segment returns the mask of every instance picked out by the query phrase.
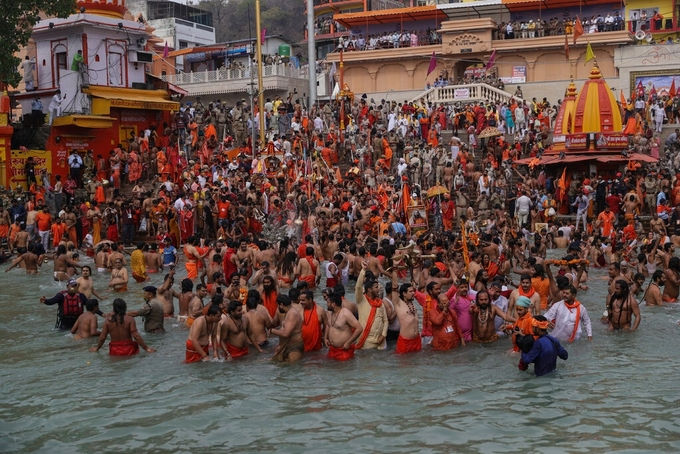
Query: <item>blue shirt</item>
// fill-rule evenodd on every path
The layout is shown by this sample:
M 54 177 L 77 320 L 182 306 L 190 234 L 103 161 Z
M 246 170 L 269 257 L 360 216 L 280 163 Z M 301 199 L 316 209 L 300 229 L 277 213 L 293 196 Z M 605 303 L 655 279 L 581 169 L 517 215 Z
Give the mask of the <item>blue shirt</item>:
M 558 356 L 563 360 L 567 360 L 568 356 L 568 352 L 562 347 L 558 340 L 549 335 L 545 335 L 534 341 L 532 349 L 527 353 L 522 353 L 521 358 L 525 364 L 535 363 L 534 371 L 536 376 L 541 376 L 550 373 L 556 369 L 556 360 Z
M 165 265 L 172 264 L 176 262 L 176 249 L 174 246 L 170 245 L 166 247 L 165 247 L 163 251 L 163 264 Z
M 407 232 L 406 228 L 403 223 L 398 222 L 394 222 L 393 224 L 392 222 L 392 227 L 396 235 L 397 234 L 406 234 Z

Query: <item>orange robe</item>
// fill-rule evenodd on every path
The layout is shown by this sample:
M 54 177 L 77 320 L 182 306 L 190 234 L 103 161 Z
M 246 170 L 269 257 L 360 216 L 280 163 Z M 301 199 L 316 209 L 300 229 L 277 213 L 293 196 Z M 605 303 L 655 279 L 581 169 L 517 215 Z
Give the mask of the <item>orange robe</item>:
M 318 319 L 317 306 L 314 302 L 312 309 L 304 309 L 304 317 L 302 329 L 302 336 L 304 343 L 304 352 L 320 350 L 322 346 L 322 339 L 321 326 Z

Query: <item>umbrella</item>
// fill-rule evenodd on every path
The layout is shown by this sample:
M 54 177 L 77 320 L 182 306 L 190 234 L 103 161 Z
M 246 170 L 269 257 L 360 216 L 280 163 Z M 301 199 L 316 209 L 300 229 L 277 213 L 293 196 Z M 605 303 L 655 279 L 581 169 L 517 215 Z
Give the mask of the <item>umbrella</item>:
M 494 127 L 487 127 L 481 131 L 478 137 L 479 139 L 500 136 L 502 135 L 502 133 L 498 128 Z
M 447 188 L 442 185 L 437 185 L 428 189 L 427 194 L 428 197 L 433 197 L 449 193 L 449 192 L 448 188 Z

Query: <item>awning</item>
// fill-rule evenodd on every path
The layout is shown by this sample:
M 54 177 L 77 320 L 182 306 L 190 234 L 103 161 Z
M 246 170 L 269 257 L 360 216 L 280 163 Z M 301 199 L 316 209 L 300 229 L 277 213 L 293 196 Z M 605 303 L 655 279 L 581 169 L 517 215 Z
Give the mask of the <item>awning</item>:
M 617 155 L 607 156 L 602 156 L 597 158 L 597 161 L 602 163 L 611 162 L 626 162 L 630 160 L 651 163 L 655 163 L 659 160 L 649 155 L 638 153 L 632 153 L 626 157 L 622 155 L 616 156 Z
M 434 5 L 413 7 L 399 8 L 350 13 L 334 14 L 333 19 L 347 28 L 351 28 L 373 24 L 407 22 L 425 20 L 430 20 L 440 22 L 447 19 L 446 15 Z
M 508 9 L 501 0 L 478 0 L 478 1 L 441 4 L 437 5 L 437 8 L 444 12 L 451 19 L 455 20 L 486 17 L 495 17 L 499 15 L 508 14 Z
M 537 10 L 539 7 L 543 9 L 558 9 L 571 7 L 575 6 L 573 0 L 502 0 L 502 3 L 511 11 Z M 609 4 L 615 4 L 620 5 L 621 2 L 610 0 L 588 0 L 587 5 Z
M 91 86 L 82 90 L 82 91 L 94 97 L 109 100 L 111 107 L 134 109 L 157 110 L 162 110 L 166 111 L 179 110 L 179 103 L 168 99 L 168 95 L 167 90 L 149 90 L 96 86 Z
M 102 129 L 107 128 L 111 128 L 113 124 L 114 118 L 106 116 L 92 115 L 79 115 L 74 115 L 56 117 L 53 122 L 52 126 L 75 126 L 85 128 Z
M 637 153 L 633 153 L 626 156 L 619 154 L 611 154 L 593 153 L 591 154 L 566 155 L 562 158 L 558 155 L 543 155 L 540 159 L 533 157 L 521 159 L 513 162 L 522 165 L 544 165 L 565 164 L 569 163 L 594 160 L 601 163 L 618 162 L 638 161 L 650 163 L 655 163 L 659 160 L 648 155 Z

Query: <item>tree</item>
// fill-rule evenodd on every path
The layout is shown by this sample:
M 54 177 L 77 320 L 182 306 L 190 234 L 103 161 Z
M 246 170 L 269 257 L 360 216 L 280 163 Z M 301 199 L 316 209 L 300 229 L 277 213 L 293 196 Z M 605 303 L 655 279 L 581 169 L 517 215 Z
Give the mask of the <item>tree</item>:
M 76 5 L 75 0 L 18 0 L 3 2 L 2 14 L 0 14 L 0 56 L 0 85 L 6 84 L 15 87 L 21 79 L 18 69 L 21 60 L 14 55 L 27 44 L 31 36 L 33 27 L 41 18 L 41 14 L 48 17 L 66 17 L 75 11 Z

